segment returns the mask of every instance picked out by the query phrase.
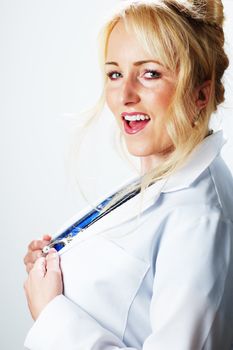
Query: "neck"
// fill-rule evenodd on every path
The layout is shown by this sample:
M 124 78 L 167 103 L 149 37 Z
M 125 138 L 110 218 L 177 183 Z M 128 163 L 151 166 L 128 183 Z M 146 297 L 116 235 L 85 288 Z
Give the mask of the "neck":
M 150 155 L 152 156 L 140 157 L 141 167 L 141 175 L 143 175 L 155 168 L 160 164 L 161 164 L 164 159 L 164 158 L 160 156 Z
M 148 156 L 142 157 L 140 157 L 141 167 L 141 175 L 143 175 L 148 172 L 157 167 L 165 160 L 174 149 L 172 145 L 171 147 L 167 148 L 165 151 L 157 154 L 153 154 Z

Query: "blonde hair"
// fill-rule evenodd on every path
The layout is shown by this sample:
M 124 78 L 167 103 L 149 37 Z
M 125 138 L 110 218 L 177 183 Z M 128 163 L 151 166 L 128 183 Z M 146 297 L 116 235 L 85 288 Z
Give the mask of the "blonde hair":
M 105 209 L 107 209 L 121 197 L 140 186 L 141 192 L 151 184 L 160 179 L 168 176 L 178 169 L 192 151 L 206 136 L 208 132 L 210 117 L 216 110 L 218 105 L 224 101 L 224 87 L 222 83 L 223 74 L 229 64 L 228 58 L 224 50 L 224 37 L 223 26 L 224 18 L 222 0 L 160 0 L 154 1 L 126 1 L 123 5 L 107 22 L 103 27 L 99 36 L 100 45 L 99 57 L 104 79 L 104 88 L 107 78 L 104 71 L 104 63 L 106 58 L 109 38 L 113 29 L 119 21 L 123 21 L 127 30 L 133 31 L 145 51 L 159 59 L 168 69 L 177 74 L 177 80 L 175 92 L 165 117 L 167 131 L 175 148 L 164 160 L 162 164 L 143 175 L 139 183 L 129 186 L 115 196 Z M 210 96 L 207 106 L 201 110 L 200 115 L 196 115 L 196 107 L 191 97 L 195 88 L 207 80 L 211 80 Z M 95 112 L 92 117 L 99 114 L 104 103 L 104 89 L 101 97 L 95 108 Z M 187 116 L 196 116 L 194 124 Z

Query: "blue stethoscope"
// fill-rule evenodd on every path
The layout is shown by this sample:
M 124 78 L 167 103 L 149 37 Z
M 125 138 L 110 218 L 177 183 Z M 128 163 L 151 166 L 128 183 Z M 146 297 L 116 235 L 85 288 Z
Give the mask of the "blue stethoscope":
M 96 208 L 90 211 L 77 221 L 66 229 L 60 234 L 52 239 L 49 245 L 45 246 L 42 251 L 46 255 L 52 247 L 59 251 L 70 243 L 76 235 L 77 236 L 80 232 L 82 232 L 97 221 L 133 197 L 137 195 L 140 191 L 140 186 L 136 186 L 136 189 L 128 193 L 122 198 L 121 198 L 106 210 L 102 211 L 105 207 L 113 198 L 118 192 L 117 192 L 110 196 L 99 204 Z M 140 181 L 136 180 L 135 185 L 139 185 Z

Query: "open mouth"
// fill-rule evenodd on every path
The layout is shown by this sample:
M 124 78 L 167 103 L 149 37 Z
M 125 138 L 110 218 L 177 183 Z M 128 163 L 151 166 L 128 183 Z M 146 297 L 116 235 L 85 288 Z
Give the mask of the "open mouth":
M 132 117 L 124 116 L 121 118 L 123 119 L 124 127 L 125 132 L 129 134 L 133 134 L 137 133 L 145 128 L 148 123 L 150 122 L 150 117 L 148 116 L 136 116 Z

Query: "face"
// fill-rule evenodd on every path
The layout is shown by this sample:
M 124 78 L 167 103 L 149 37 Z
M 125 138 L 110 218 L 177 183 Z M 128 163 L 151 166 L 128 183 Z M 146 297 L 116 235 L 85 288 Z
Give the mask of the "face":
M 133 155 L 146 158 L 161 157 L 169 151 L 172 147 L 172 143 L 165 126 L 165 115 L 170 102 L 175 90 L 175 84 L 176 78 L 172 72 L 168 70 L 154 57 L 148 55 L 143 49 L 132 32 L 127 32 L 122 21 L 120 21 L 114 28 L 110 35 L 107 51 L 107 55 L 105 67 L 107 76 L 106 91 L 106 102 L 115 117 L 124 136 L 128 150 Z

